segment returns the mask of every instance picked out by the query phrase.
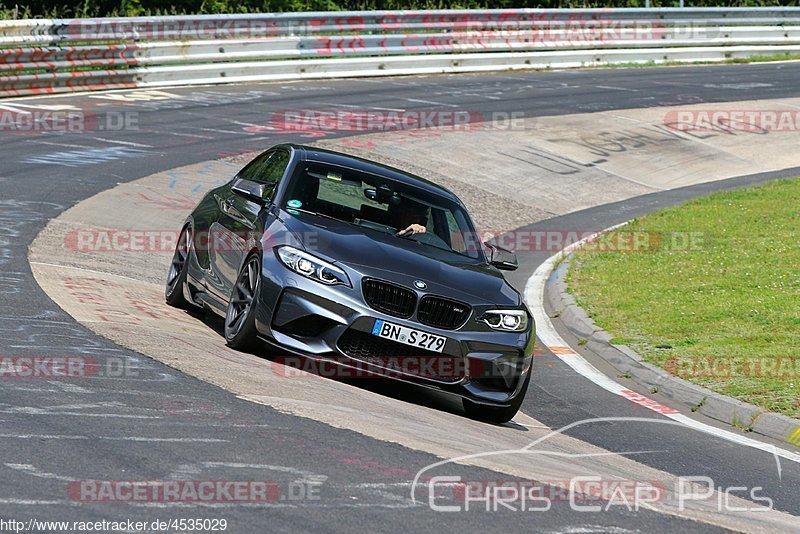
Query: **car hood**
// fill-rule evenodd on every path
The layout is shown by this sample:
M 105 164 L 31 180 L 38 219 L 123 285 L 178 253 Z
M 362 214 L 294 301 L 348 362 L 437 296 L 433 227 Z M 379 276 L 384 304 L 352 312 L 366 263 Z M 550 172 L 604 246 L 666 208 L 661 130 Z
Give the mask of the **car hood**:
M 380 278 L 413 288 L 415 281 L 422 280 L 428 285 L 423 293 L 432 293 L 460 300 L 475 305 L 518 306 L 521 302 L 520 296 L 505 280 L 500 271 L 488 264 L 406 239 L 330 219 L 301 213 L 297 215 L 281 214 L 287 229 L 301 242 L 308 252 L 314 253 L 339 265 L 357 272 L 362 276 Z

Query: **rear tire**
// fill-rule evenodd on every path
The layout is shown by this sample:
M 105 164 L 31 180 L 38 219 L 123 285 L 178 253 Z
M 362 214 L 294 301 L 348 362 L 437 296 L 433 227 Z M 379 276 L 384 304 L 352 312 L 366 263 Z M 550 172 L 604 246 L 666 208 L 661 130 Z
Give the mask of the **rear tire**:
M 532 369 L 530 369 L 522 387 L 519 393 L 511 402 L 510 406 L 506 407 L 497 407 L 484 405 L 473 402 L 467 399 L 462 399 L 462 405 L 467 415 L 471 418 L 490 423 L 497 424 L 502 424 L 511 420 L 519 410 L 526 395 L 531 377 Z
M 249 351 L 255 349 L 259 345 L 257 329 L 255 325 L 256 311 L 261 285 L 261 260 L 259 254 L 252 254 L 245 262 L 238 276 L 229 301 L 225 319 L 224 335 L 228 346 L 234 349 Z
M 187 281 L 188 266 L 191 250 L 191 227 L 186 225 L 180 233 L 167 277 L 165 292 L 165 300 L 168 305 L 182 309 L 190 309 L 195 308 L 194 304 L 188 301 L 184 295 L 184 291 Z

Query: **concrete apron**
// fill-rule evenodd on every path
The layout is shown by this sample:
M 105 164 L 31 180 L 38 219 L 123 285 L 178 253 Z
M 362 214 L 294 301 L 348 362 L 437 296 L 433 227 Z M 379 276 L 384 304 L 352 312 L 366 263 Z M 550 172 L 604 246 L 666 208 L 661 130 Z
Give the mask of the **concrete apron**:
M 648 505 L 659 512 L 685 517 L 734 530 L 790 530 L 798 518 L 775 510 L 727 515 L 712 505 L 716 500 L 689 501 L 681 511 L 675 496 L 676 476 L 558 433 L 531 448 L 539 453 L 509 453 L 468 457 L 493 451 L 518 451 L 551 433 L 547 427 L 521 412 L 512 424 L 496 427 L 473 421 L 458 414 L 377 394 L 359 387 L 286 369 L 277 363 L 226 348 L 222 336 L 200 319 L 165 305 L 162 289 L 177 232 L 189 211 L 206 191 L 228 180 L 240 166 L 224 162 L 206 162 L 152 175 L 108 190 L 82 202 L 52 220 L 32 244 L 29 255 L 33 274 L 46 293 L 62 308 L 99 335 L 254 402 L 445 458 L 468 456 L 457 461 L 512 475 L 542 481 L 594 475 L 609 479 L 659 481 L 667 497 Z M 439 180 L 463 195 L 481 227 L 521 224 L 666 188 L 800 165 L 791 130 L 763 133 L 711 131 L 674 132 L 664 128 L 665 117 L 672 111 L 727 109 L 800 109 L 800 99 L 775 101 L 619 111 L 524 120 L 516 129 L 481 127 L 462 132 L 429 131 L 383 133 L 336 140 L 323 140 L 317 144 L 366 155 Z M 528 219 L 517 224 L 512 207 L 523 206 Z M 436 173 L 419 166 L 424 161 L 435 162 Z M 101 233 L 88 231 L 110 230 L 111 241 L 100 240 Z M 448 475 L 446 465 L 426 474 Z M 730 506 L 756 507 L 753 503 L 738 500 Z M 144 239 L 130 241 L 133 231 L 143 231 Z M 115 245 L 113 235 L 124 238 Z M 424 502 L 427 492 L 416 494 Z

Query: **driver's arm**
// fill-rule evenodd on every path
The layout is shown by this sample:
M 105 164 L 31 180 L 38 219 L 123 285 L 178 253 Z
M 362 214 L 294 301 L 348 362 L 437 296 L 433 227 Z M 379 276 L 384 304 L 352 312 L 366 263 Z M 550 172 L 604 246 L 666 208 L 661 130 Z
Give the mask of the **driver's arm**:
M 411 231 L 412 234 L 422 233 L 426 233 L 426 227 L 419 224 L 410 224 L 409 226 L 402 230 L 397 233 L 399 234 L 403 234 L 407 232 Z

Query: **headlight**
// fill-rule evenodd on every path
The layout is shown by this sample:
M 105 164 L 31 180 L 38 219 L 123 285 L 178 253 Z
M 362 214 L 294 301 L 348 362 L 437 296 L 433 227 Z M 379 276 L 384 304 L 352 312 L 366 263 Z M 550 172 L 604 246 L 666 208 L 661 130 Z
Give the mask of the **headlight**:
M 351 285 L 347 274 L 341 269 L 332 264 L 303 251 L 290 246 L 282 246 L 276 249 L 278 256 L 282 263 L 292 270 L 302 275 L 324 284 L 329 285 L 334 285 L 341 284 L 349 286 Z
M 526 330 L 528 323 L 528 314 L 523 310 L 491 310 L 484 313 L 479 319 L 495 330 L 520 332 Z

